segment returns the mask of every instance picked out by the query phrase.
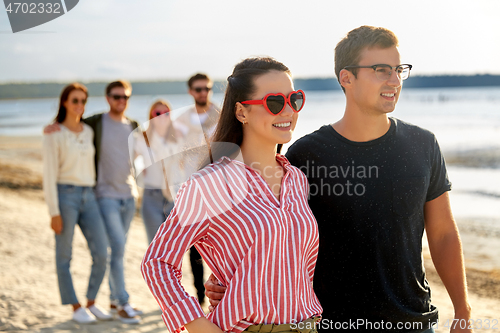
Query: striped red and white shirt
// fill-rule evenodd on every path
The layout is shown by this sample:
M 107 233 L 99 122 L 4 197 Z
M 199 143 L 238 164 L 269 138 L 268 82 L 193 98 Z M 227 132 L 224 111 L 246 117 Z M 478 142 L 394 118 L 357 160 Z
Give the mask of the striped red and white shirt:
M 296 323 L 321 314 L 322 308 L 313 290 L 312 284 L 318 249 L 318 231 L 316 221 L 307 203 L 309 187 L 306 177 L 300 170 L 290 164 L 284 156 L 276 154 L 276 159 L 285 170 L 281 185 L 280 202 L 276 199 L 269 186 L 258 172 L 241 162 L 224 157 L 193 175 L 179 190 L 175 206 L 146 252 L 141 267 L 144 278 L 163 311 L 162 317 L 170 332 L 180 332 L 185 324 L 205 315 L 196 298 L 187 294 L 180 283 L 182 259 L 187 250 L 194 245 L 222 285 L 228 287 L 224 297 L 216 309 L 206 317 L 226 332 L 243 332 L 250 324 L 272 324 Z

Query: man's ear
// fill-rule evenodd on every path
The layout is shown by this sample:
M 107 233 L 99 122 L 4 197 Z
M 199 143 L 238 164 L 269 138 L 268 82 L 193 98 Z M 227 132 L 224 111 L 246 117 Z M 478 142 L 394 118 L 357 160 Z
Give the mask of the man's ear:
M 353 73 L 345 69 L 342 69 L 339 74 L 339 82 L 342 86 L 342 87 L 346 88 L 351 85 L 351 81 L 353 78 Z
M 247 123 L 247 109 L 239 102 L 238 101 L 235 105 L 235 115 L 238 120 L 239 121 L 244 124 Z

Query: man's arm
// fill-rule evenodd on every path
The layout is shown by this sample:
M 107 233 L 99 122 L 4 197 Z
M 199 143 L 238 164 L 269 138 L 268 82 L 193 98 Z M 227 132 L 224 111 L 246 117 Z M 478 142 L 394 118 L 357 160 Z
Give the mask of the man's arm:
M 204 285 L 205 289 L 205 294 L 209 300 L 210 304 L 209 309 L 210 312 L 212 312 L 222 299 L 224 296 L 226 289 L 226 287 L 220 286 L 218 281 L 214 274 L 211 274 L 209 278 L 205 283 Z
M 94 131 L 95 131 L 95 124 L 99 119 L 99 117 L 103 114 L 98 114 L 89 117 L 83 118 L 82 121 L 88 125 L 91 126 Z M 55 132 L 60 131 L 60 128 L 59 123 L 55 122 L 44 127 L 43 132 L 45 134 L 49 134 Z
M 471 316 L 471 309 L 468 298 L 463 255 L 461 242 L 457 226 L 453 217 L 451 210 L 448 192 L 446 192 L 435 199 L 427 202 L 424 207 L 425 221 L 425 225 L 431 257 L 438 273 L 447 290 L 453 304 L 455 313 L 455 319 L 467 321 L 467 328 L 469 325 L 469 320 Z M 460 330 L 460 322 L 458 322 L 454 329 L 452 327 L 451 332 L 472 332 L 472 330 Z
M 59 123 L 55 122 L 51 124 L 45 126 L 43 130 L 43 134 L 49 134 L 55 132 L 60 131 L 60 128 Z

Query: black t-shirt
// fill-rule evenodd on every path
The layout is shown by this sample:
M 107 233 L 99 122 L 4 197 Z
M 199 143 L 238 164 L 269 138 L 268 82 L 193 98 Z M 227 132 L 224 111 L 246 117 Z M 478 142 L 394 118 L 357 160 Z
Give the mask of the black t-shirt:
M 422 250 L 422 238 L 424 230 L 424 204 L 451 189 L 451 184 L 448 179 L 444 160 L 435 137 L 431 132 L 391 117 L 391 126 L 387 133 L 380 138 L 367 142 L 353 142 L 343 137 L 328 125 L 296 141 L 288 150 L 286 158 L 306 174 L 310 184 L 309 204 L 318 222 L 320 239 L 319 252 L 314 281 L 314 289 L 324 309 L 323 319 L 319 329 L 355 328 L 359 331 L 383 331 L 392 326 L 391 332 L 419 332 L 429 328 L 429 324 L 437 321 L 437 310 L 430 302 L 430 291 L 423 267 Z M 422 323 L 422 329 L 418 329 L 418 323 Z M 353 326 L 353 321 L 360 325 Z

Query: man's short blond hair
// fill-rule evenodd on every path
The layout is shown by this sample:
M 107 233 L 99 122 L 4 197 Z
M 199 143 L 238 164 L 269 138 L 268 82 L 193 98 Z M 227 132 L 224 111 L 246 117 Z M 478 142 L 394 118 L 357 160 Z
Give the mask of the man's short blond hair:
M 361 27 L 351 30 L 337 45 L 335 49 L 335 73 L 339 81 L 340 71 L 347 66 L 355 66 L 359 64 L 361 53 L 365 48 L 379 47 L 384 49 L 389 47 L 398 46 L 398 40 L 395 34 L 389 30 L 381 27 L 365 26 L 361 26 Z M 358 72 L 354 69 L 350 71 L 356 76 Z

